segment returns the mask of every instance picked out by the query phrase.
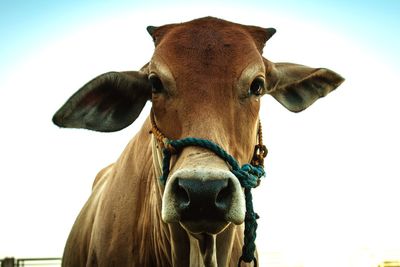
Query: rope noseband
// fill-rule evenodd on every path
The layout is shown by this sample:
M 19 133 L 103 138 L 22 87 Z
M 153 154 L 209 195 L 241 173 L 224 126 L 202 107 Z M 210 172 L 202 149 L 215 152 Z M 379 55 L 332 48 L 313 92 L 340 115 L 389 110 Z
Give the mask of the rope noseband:
M 262 141 L 262 132 L 261 123 L 259 123 L 258 132 L 258 143 L 255 147 L 253 157 L 250 164 L 245 164 L 241 167 L 236 159 L 225 151 L 222 147 L 209 140 L 199 138 L 189 137 L 177 140 L 171 140 L 165 137 L 156 125 L 152 109 L 150 115 L 152 127 L 151 133 L 153 133 L 159 145 L 162 149 L 163 154 L 162 167 L 162 174 L 159 181 L 165 186 L 170 170 L 170 159 L 173 154 L 178 154 L 184 148 L 188 146 L 197 146 L 210 150 L 223 159 L 229 164 L 231 171 L 238 179 L 241 185 L 244 189 L 246 208 L 244 238 L 244 244 L 242 248 L 242 254 L 239 260 L 238 267 L 242 261 L 249 263 L 253 261 L 255 266 L 257 266 L 257 261 L 254 254 L 256 248 L 255 244 L 257 224 L 256 220 L 260 217 L 254 212 L 252 198 L 251 189 L 259 185 L 260 180 L 265 174 L 263 166 L 264 160 L 267 154 L 267 150 Z

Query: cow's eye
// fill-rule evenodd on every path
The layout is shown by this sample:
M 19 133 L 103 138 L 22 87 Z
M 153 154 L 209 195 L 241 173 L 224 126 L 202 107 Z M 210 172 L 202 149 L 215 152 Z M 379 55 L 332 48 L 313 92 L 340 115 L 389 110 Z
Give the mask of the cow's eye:
M 156 93 L 154 94 L 160 93 L 164 91 L 164 87 L 162 82 L 160 78 L 156 75 L 154 74 L 150 74 L 149 77 L 149 81 L 152 87 L 152 93 Z
M 265 85 L 264 80 L 262 77 L 258 77 L 254 79 L 250 86 L 249 91 L 249 95 L 253 95 L 258 96 L 262 95 L 262 94 L 264 90 Z

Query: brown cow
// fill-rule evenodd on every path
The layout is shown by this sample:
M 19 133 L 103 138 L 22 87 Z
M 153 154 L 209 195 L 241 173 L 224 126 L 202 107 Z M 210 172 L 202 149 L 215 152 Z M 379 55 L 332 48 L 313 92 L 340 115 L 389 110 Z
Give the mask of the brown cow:
M 260 97 L 265 94 L 270 94 L 290 111 L 298 112 L 304 110 L 319 98 L 326 95 L 342 83 L 343 78 L 334 72 L 324 68 L 314 68 L 288 63 L 273 63 L 262 57 L 262 50 L 266 41 L 274 34 L 276 30 L 237 24 L 210 17 L 206 17 L 188 22 L 147 28 L 156 43 L 153 58 L 139 71 L 105 73 L 95 78 L 74 94 L 54 116 L 53 122 L 61 127 L 82 128 L 106 132 L 117 131 L 128 126 L 137 118 L 146 102 L 151 99 L 155 123 L 162 133 L 170 139 L 179 139 L 191 136 L 211 140 L 218 144 L 242 164 L 250 162 L 256 142 L 259 117 Z M 91 195 L 78 217 L 68 238 L 63 257 L 63 266 L 237 266 L 243 245 L 243 225 L 245 210 L 244 194 L 240 184 L 225 161 L 209 150 L 192 146 L 184 149 L 172 159 L 170 173 L 165 187 L 159 182 L 161 154 L 160 145 L 151 133 L 152 125 L 149 117 L 116 162 L 102 170 L 96 177 Z

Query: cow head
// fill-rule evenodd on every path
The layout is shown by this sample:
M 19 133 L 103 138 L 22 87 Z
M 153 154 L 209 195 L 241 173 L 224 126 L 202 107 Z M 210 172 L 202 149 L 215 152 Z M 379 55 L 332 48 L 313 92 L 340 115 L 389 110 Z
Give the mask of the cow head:
M 326 95 L 340 85 L 344 79 L 333 71 L 323 68 L 314 68 L 288 63 L 274 63 L 262 57 L 262 50 L 266 41 L 274 34 L 275 30 L 237 24 L 209 17 L 180 24 L 173 24 L 160 27 L 147 27 L 155 43 L 155 51 L 149 63 L 138 72 L 112 72 L 101 75 L 92 80 L 69 99 L 53 118 L 54 123 L 62 127 L 85 128 L 98 131 L 116 131 L 128 126 L 135 120 L 148 100 L 152 101 L 155 122 L 164 135 L 171 139 L 179 139 L 187 137 L 196 137 L 211 140 L 222 147 L 242 164 L 247 163 L 251 160 L 257 137 L 260 103 L 260 98 L 265 94 L 270 94 L 290 111 L 297 112 L 304 110 L 319 98 Z M 196 147 L 187 147 L 177 155 L 173 162 L 167 183 L 163 189 L 162 219 L 168 223 L 178 222 L 192 235 L 205 234 L 216 235 L 232 224 L 241 224 L 244 219 L 245 209 L 243 192 L 238 180 L 230 171 L 226 162 L 208 150 Z

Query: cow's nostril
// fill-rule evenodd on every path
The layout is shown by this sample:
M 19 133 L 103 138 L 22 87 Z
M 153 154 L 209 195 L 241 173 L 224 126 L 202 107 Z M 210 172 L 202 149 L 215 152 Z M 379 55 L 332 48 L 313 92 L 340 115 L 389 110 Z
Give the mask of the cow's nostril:
M 231 184 L 232 183 L 228 182 L 227 186 L 221 189 L 221 190 L 217 195 L 215 202 L 216 207 L 220 209 L 221 210 L 228 210 L 230 206 L 232 198 L 232 191 Z
M 178 182 L 177 182 L 174 189 L 176 198 L 178 205 L 181 210 L 186 209 L 190 204 L 190 198 L 187 189 Z

